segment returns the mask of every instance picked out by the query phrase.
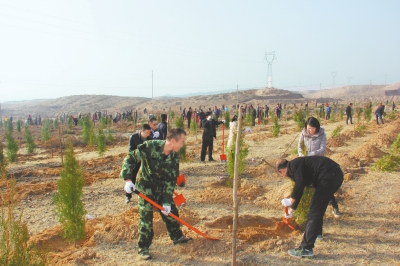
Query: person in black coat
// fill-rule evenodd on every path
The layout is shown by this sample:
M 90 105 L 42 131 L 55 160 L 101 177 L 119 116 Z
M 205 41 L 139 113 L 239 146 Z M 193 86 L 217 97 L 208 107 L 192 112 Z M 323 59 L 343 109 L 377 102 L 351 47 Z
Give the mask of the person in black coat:
M 285 207 L 289 207 L 288 215 L 285 214 L 285 218 L 291 218 L 299 203 L 302 197 L 305 186 L 316 188 L 312 199 L 305 230 L 302 241 L 299 248 L 295 249 L 290 249 L 288 252 L 290 256 L 299 257 L 313 256 L 313 250 L 315 241 L 319 233 L 322 232 L 323 218 L 330 200 L 335 192 L 340 188 L 343 182 L 343 173 L 338 164 L 329 158 L 321 156 L 308 156 L 306 157 L 298 157 L 289 162 L 285 159 L 279 159 L 276 163 L 277 171 L 283 176 L 289 177 L 294 183 L 294 187 L 292 192 L 290 198 L 283 198 L 282 203 Z
M 130 152 L 136 149 L 138 145 L 143 144 L 143 142 L 147 140 L 151 140 L 150 133 L 151 135 L 151 128 L 149 124 L 143 124 L 141 130 L 131 135 L 129 141 L 129 146 L 128 151 Z M 134 184 L 136 180 L 136 176 L 140 168 L 140 164 L 136 165 L 132 171 L 132 175 L 133 179 L 132 181 Z M 129 203 L 132 197 L 132 193 L 126 193 L 126 203 Z
M 188 125 L 188 129 L 190 129 L 190 125 L 192 116 L 192 109 L 190 106 L 186 114 L 186 116 L 188 124 L 186 125 Z
M 223 120 L 219 121 L 215 121 L 212 117 L 212 113 L 210 112 L 206 112 L 206 119 L 201 120 L 201 124 L 203 128 L 202 142 L 201 157 L 201 161 L 205 161 L 205 159 L 207 148 L 208 150 L 208 157 L 209 161 L 215 161 L 212 157 L 213 145 L 213 139 L 216 138 L 216 126 L 217 126 L 224 123 L 225 121 Z
M 167 133 L 168 129 L 167 118 L 167 114 L 161 114 L 161 120 L 162 120 L 160 124 L 158 125 L 158 129 L 159 135 L 158 139 L 162 140 L 166 140 Z
M 206 115 L 203 111 L 203 109 L 200 109 L 200 111 L 198 115 L 199 115 L 200 124 L 200 128 L 202 128 L 202 120 L 206 119 Z
M 350 123 L 353 124 L 352 121 L 352 103 L 348 103 L 350 104 L 346 107 L 345 111 L 346 115 L 346 124 L 348 124 L 348 120 L 350 120 Z

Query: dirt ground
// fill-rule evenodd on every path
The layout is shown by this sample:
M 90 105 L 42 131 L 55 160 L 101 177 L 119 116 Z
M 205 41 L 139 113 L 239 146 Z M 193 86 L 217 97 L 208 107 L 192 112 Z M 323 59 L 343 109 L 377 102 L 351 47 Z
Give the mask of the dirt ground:
M 187 204 L 179 209 L 181 218 L 212 237 L 220 239 L 215 241 L 205 239 L 182 225 L 183 233 L 194 240 L 185 245 L 173 245 L 167 234 L 165 226 L 159 214 L 155 213 L 154 224 L 155 235 L 150 251 L 153 257 L 152 261 L 140 261 L 137 256 L 138 219 L 137 200 L 135 195 L 131 203 L 125 204 L 123 181 L 118 177 L 122 161 L 126 154 L 129 134 L 125 132 L 111 144 L 103 157 L 99 157 L 95 150 L 78 145 L 75 150 L 81 166 L 85 169 L 85 182 L 83 201 L 87 212 L 86 238 L 75 247 L 61 238 L 62 229 L 54 212 L 52 197 L 57 188 L 61 164 L 58 149 L 38 148 L 34 155 L 27 155 L 24 149 L 20 149 L 17 163 L 9 165 L 8 173 L 16 177 L 19 200 L 18 210 L 23 213 L 23 218 L 27 223 L 32 242 L 49 249 L 50 265 L 230 265 L 232 245 L 232 189 L 225 185 L 227 176 L 226 165 L 218 160 L 214 162 L 200 162 L 201 130 L 197 134 L 189 133 L 187 141 L 187 152 L 189 160 L 180 164 L 180 170 L 186 177 L 186 186 L 175 190 L 186 198 Z M 302 232 L 290 229 L 282 220 L 284 210 L 279 201 L 291 192 L 291 181 L 279 176 L 263 160 L 273 165 L 279 157 L 295 158 L 293 151 L 297 145 L 298 133 L 292 120 L 286 121 L 285 115 L 281 120 L 281 134 L 276 138 L 272 138 L 271 124 L 253 126 L 253 132 L 244 135 L 249 148 L 245 172 L 241 177 L 241 186 L 238 193 L 239 201 L 239 225 L 237 239 L 237 265 L 400 265 L 400 254 L 399 191 L 400 177 L 398 172 L 390 173 L 375 172 L 371 168 L 375 161 L 388 152 L 390 145 L 400 131 L 400 117 L 383 125 L 375 125 L 373 120 L 362 134 L 354 131 L 354 125 L 346 125 L 344 121 L 333 123 L 325 121 L 321 122 L 327 133 L 329 149 L 326 154 L 340 164 L 343 171 L 349 174 L 337 195 L 343 216 L 335 219 L 329 206 L 324 219 L 324 239 L 316 242 L 314 259 L 295 259 L 287 256 L 287 250 L 300 245 Z M 214 143 L 214 159 L 218 159 L 221 152 L 221 130 L 216 134 L 220 137 Z M 330 138 L 330 134 L 339 125 L 345 126 L 339 137 Z M 40 130 L 36 129 L 33 134 L 40 135 Z

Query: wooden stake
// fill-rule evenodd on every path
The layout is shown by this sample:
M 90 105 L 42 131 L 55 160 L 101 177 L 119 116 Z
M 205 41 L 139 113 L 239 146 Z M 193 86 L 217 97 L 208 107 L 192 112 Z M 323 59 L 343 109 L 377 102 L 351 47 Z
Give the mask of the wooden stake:
M 236 266 L 236 241 L 238 218 L 238 204 L 237 193 L 239 182 L 239 177 L 238 173 L 239 169 L 239 150 L 240 148 L 241 128 L 242 121 L 241 116 L 242 116 L 241 112 L 241 108 L 240 107 L 238 114 L 238 119 L 237 136 L 236 140 L 235 157 L 234 178 L 233 187 L 233 209 L 234 213 L 233 215 L 232 236 L 232 266 Z
M 60 148 L 60 152 L 61 162 L 63 166 L 63 160 L 62 145 L 62 138 L 61 133 L 62 129 L 61 131 L 62 124 L 60 124 L 59 127 L 59 134 Z

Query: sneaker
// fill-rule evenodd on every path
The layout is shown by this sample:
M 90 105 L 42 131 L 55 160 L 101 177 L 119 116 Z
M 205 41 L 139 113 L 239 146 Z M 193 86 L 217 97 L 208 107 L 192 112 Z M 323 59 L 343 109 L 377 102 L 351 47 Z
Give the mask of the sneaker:
M 208 160 L 210 161 L 216 161 L 212 158 L 210 159 Z
M 336 217 L 341 217 L 342 215 L 339 210 L 338 208 L 333 208 L 333 211 L 334 217 L 338 218 Z
M 126 197 L 125 202 L 126 204 L 130 203 L 131 199 L 128 197 Z
M 308 249 L 298 248 L 296 249 L 292 249 L 288 250 L 288 254 L 291 256 L 299 258 L 306 257 L 313 257 L 313 251 L 312 249 Z
M 139 256 L 141 260 L 150 260 L 152 258 L 148 251 L 143 251 L 137 255 Z
M 173 241 L 174 245 L 179 244 L 184 244 L 193 239 L 189 237 L 182 236 L 182 237 L 178 239 Z
M 318 235 L 317 236 L 316 240 L 323 240 L 322 234 L 321 236 L 320 234 Z

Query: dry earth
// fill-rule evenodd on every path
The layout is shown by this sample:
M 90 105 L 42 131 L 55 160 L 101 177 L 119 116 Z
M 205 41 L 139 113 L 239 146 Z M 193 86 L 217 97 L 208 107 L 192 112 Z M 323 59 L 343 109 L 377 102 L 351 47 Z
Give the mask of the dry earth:
M 117 126 L 113 128 L 116 140 L 107 146 L 109 150 L 100 158 L 94 148 L 88 148 L 81 144 L 79 128 L 75 128 L 76 155 L 85 171 L 84 203 L 89 219 L 86 224 L 86 238 L 78 244 L 77 248 L 63 240 L 61 236 L 62 229 L 55 216 L 52 195 L 56 191 L 61 167 L 59 150 L 55 147 L 41 147 L 32 155 L 26 154 L 22 135 L 15 134 L 21 146 L 18 162 L 9 166 L 9 174 L 16 177 L 19 200 L 18 208 L 27 224 L 33 242 L 50 250 L 49 257 L 50 265 L 231 265 L 232 189 L 224 185 L 226 166 L 222 162 L 202 163 L 198 160 L 201 142 L 200 133 L 190 133 L 187 140 L 188 162 L 181 163 L 181 171 L 187 178 L 186 188 L 177 188 L 177 192 L 185 196 L 188 204 L 180 209 L 180 217 L 219 241 L 206 240 L 183 226 L 183 232 L 194 240 L 185 245 L 174 246 L 170 240 L 159 214 L 155 214 L 154 225 L 155 237 L 150 251 L 154 258 L 149 263 L 137 259 L 138 214 L 136 197 L 129 205 L 124 203 L 123 182 L 118 177 L 123 157 L 126 153 L 129 133 L 122 129 L 132 131 L 133 126 Z M 285 114 L 281 120 L 281 133 L 278 138 L 272 138 L 271 124 L 253 126 L 253 132 L 245 136 L 250 152 L 246 162 L 246 171 L 241 177 L 238 236 L 237 245 L 237 260 L 239 265 L 400 265 L 399 185 L 400 181 L 399 172 L 385 173 L 372 171 L 371 166 L 384 154 L 389 152 L 389 146 L 400 131 L 400 117 L 379 126 L 372 122 L 367 125 L 367 130 L 361 134 L 355 131 L 353 125 L 346 126 L 344 121 L 333 123 L 322 121 L 328 136 L 339 125 L 343 125 L 344 129 L 339 139 L 329 138 L 329 156 L 340 164 L 344 172 L 349 173 L 337 196 L 343 217 L 334 219 L 329 206 L 324 221 L 324 239 L 316 243 L 314 259 L 297 260 L 287 256 L 287 249 L 299 246 L 302 232 L 289 229 L 282 221 L 283 209 L 279 200 L 290 193 L 291 182 L 279 176 L 262 159 L 272 164 L 281 156 L 295 158 L 292 152 L 297 144 L 298 133 L 293 122 Z M 221 153 L 221 133 L 219 130 L 214 152 L 214 159 Z M 40 127 L 32 127 L 36 139 L 40 139 Z M 4 143 L 2 130 L 0 140 Z

